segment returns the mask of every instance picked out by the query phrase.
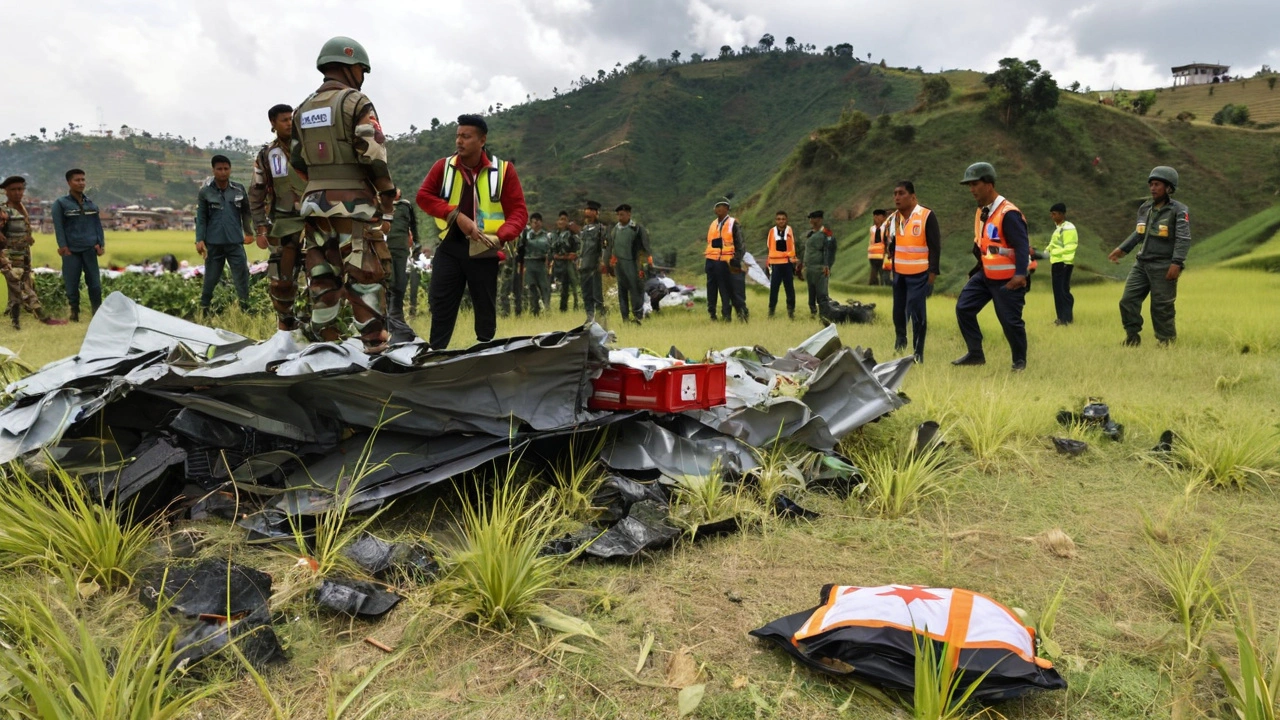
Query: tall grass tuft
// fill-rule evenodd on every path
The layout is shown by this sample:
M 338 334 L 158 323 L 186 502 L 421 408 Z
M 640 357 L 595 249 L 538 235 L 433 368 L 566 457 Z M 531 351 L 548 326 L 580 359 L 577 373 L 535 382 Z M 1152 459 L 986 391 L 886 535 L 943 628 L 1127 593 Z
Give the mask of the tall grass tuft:
M 746 472 L 747 477 L 754 481 L 756 492 L 761 503 L 766 507 L 771 507 L 778 496 L 785 494 L 797 495 L 805 490 L 806 482 L 803 468 L 809 463 L 812 454 L 802 451 L 783 442 L 779 434 L 768 449 L 756 449 L 755 454 L 759 466 Z
M 957 440 L 972 456 L 977 467 L 986 472 L 1014 458 L 1025 458 L 1017 443 L 1019 429 L 1026 425 L 1018 410 L 1022 399 L 1016 393 L 987 391 L 981 393 L 964 403 L 962 412 L 955 412 L 950 428 Z
M 50 460 L 49 484 L 45 485 L 33 478 L 22 465 L 13 462 L 0 473 L 0 556 L 7 557 L 10 565 L 34 565 L 73 583 L 94 582 L 110 590 L 132 583 L 132 573 L 156 531 L 155 522 L 121 523 L 116 508 L 103 506 L 92 499 L 80 481 Z
M 1179 434 L 1170 454 L 1170 461 L 1186 473 L 1186 493 L 1190 494 L 1203 489 L 1226 488 L 1243 488 L 1280 479 L 1280 435 L 1267 426 L 1242 427 L 1204 426 L 1191 431 Z
M 573 555 L 543 555 L 543 549 L 556 533 L 559 519 L 546 495 L 531 501 L 529 484 L 518 479 L 513 464 L 486 500 L 481 490 L 476 500 L 462 502 L 460 547 L 443 552 L 444 564 L 448 572 L 444 586 L 460 603 L 464 612 L 484 625 L 506 630 L 540 609 L 540 599 L 550 590 Z
M 12 718 L 83 720 L 164 720 L 189 717 L 194 704 L 221 691 L 224 685 L 207 679 L 198 684 L 182 683 L 182 672 L 174 668 L 174 632 L 162 635 L 160 613 L 149 614 L 122 637 L 91 631 L 88 620 L 78 618 L 63 604 L 28 593 L 24 596 L 0 595 L 0 622 L 7 631 L 5 652 L 0 653 L 0 668 L 9 679 L 0 698 L 0 711 Z M 73 626 L 71 633 L 63 625 Z
M 589 439 L 580 434 L 571 435 L 567 449 L 552 465 L 551 469 L 554 482 L 551 487 L 554 505 L 564 517 L 585 521 L 593 508 L 592 502 L 604 479 L 598 460 L 608 440 L 608 430 L 600 430 Z
M 918 632 L 912 635 L 915 648 L 914 673 L 914 686 L 911 708 L 914 720 L 954 720 L 971 717 L 965 708 L 973 695 L 991 671 L 985 672 L 966 687 L 962 685 L 963 674 L 954 664 L 958 656 L 949 643 L 942 643 L 940 650 L 934 641 Z
M 1212 624 L 1215 616 L 1221 609 L 1225 582 L 1219 578 L 1214 568 L 1214 557 L 1219 539 L 1215 537 L 1208 540 L 1199 554 L 1184 551 L 1181 547 L 1164 548 L 1149 540 L 1154 560 L 1152 568 L 1167 594 L 1178 621 L 1183 630 L 1184 654 L 1190 656 L 1200 651 L 1202 640 Z
M 677 478 L 672 495 L 670 518 L 678 525 L 685 528 L 691 535 L 696 533 L 699 526 L 735 517 L 741 521 L 760 517 L 760 509 L 748 496 L 742 484 L 729 482 L 717 463 L 707 475 L 687 475 Z
M 914 433 L 911 443 L 905 447 L 886 447 L 870 452 L 855 460 L 865 479 L 858 492 L 850 495 L 850 502 L 865 501 L 867 509 L 883 517 L 896 518 L 914 513 L 923 501 L 936 495 L 946 494 L 946 481 L 955 473 L 951 461 L 943 448 L 934 446 L 921 451 L 916 451 L 916 439 Z
M 1210 663 L 1222 679 L 1227 692 L 1228 701 L 1240 720 L 1275 720 L 1280 712 L 1280 630 L 1265 645 L 1259 634 L 1251 607 L 1234 611 L 1234 627 L 1238 656 L 1238 677 L 1214 650 L 1210 650 Z

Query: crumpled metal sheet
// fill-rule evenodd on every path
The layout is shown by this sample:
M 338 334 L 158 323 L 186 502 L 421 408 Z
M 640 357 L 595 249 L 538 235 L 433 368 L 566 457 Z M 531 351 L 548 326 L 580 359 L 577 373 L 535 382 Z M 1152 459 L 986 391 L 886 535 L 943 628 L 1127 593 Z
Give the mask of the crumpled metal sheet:
M 638 420 L 622 424 L 613 440 L 601 453 L 601 461 L 608 467 L 618 471 L 640 473 L 656 470 L 666 477 L 676 479 L 686 476 L 706 476 L 716 467 L 721 471 L 737 474 L 759 466 L 750 447 L 738 440 L 705 427 L 686 415 L 659 420 Z
M 779 437 L 792 439 L 820 450 L 832 450 L 840 438 L 857 428 L 906 404 L 907 400 L 897 393 L 913 360 L 909 357 L 880 364 L 871 369 L 864 365 L 862 348 L 842 347 L 833 325 L 829 326 L 780 358 L 762 358 L 758 361 L 730 355 L 731 351 L 712 353 L 712 357 L 727 364 L 728 401 L 726 405 L 695 413 L 699 420 L 708 426 L 757 447 L 765 445 Z
M 368 358 L 355 341 L 339 344 L 316 343 L 302 348 L 285 332 L 259 344 L 143 308 L 119 293 L 111 295 L 88 329 L 80 355 L 51 364 L 8 389 L 16 401 L 0 411 L 0 463 L 57 443 L 70 426 L 94 416 L 106 405 L 140 389 L 229 422 L 303 441 L 331 441 L 333 424 L 403 430 L 427 436 L 469 432 L 504 438 L 523 425 L 536 430 L 562 430 L 601 415 L 583 410 L 591 381 L 604 357 L 604 330 L 594 325 L 570 331 L 495 341 L 464 351 L 433 352 L 422 343 L 407 343 L 380 357 Z

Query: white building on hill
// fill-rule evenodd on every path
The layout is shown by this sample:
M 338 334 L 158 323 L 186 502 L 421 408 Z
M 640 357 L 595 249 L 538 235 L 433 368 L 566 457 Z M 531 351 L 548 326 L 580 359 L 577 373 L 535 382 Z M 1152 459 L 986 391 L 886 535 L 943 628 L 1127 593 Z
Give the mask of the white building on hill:
M 1172 67 L 1175 88 L 1179 86 L 1209 84 L 1219 78 L 1228 74 L 1230 66 L 1225 65 L 1201 63 L 1193 63 L 1188 65 Z

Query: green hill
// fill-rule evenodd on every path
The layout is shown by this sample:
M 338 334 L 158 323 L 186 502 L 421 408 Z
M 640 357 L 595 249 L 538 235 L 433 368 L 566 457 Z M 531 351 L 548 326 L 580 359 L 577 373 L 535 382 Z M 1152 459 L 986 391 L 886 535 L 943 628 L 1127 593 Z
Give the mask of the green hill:
M 989 116 L 978 94 L 965 95 L 941 110 L 879 119 L 869 127 L 827 127 L 796 147 L 775 178 L 739 210 L 745 223 L 763 233 L 775 208 L 825 208 L 840 241 L 841 253 L 835 275 L 838 281 L 866 281 L 865 244 L 872 209 L 892 206 L 891 193 L 896 179 L 913 179 L 921 202 L 938 213 L 943 234 L 942 290 L 956 291 L 972 265 L 973 197 L 958 182 L 966 165 L 979 159 L 994 162 L 1000 175 L 999 189 L 1022 208 L 1028 217 L 1034 244 L 1042 249 L 1053 227 L 1047 209 L 1055 202 L 1064 201 L 1081 234 L 1077 278 L 1120 277 L 1125 269 L 1107 262 L 1105 254 L 1131 232 L 1137 207 L 1147 198 L 1145 175 L 1156 164 L 1172 164 L 1180 171 L 1182 180 L 1177 197 L 1191 208 L 1194 240 L 1203 240 L 1273 205 L 1280 176 L 1276 153 L 1280 143 L 1273 135 L 1141 118 L 1064 92 L 1058 111 L 1027 128 L 1008 128 Z M 1256 232 L 1245 239 L 1219 243 L 1210 255 L 1213 262 L 1245 251 L 1261 239 Z M 1188 265 L 1200 263 L 1193 248 Z
M 669 67 L 624 75 L 552 99 L 519 106 L 489 117 L 491 147 L 497 155 L 516 162 L 530 207 L 545 214 L 578 209 L 587 198 L 599 200 L 610 210 L 623 201 L 635 206 L 637 220 L 648 225 L 658 250 L 681 249 L 684 258 L 703 239 L 714 199 L 727 194 L 738 202 L 758 191 L 813 128 L 838 121 L 842 111 L 851 108 L 871 114 L 900 111 L 914 104 L 923 74 L 887 70 L 847 58 L 788 53 L 771 54 Z M 455 127 L 451 124 L 390 146 L 394 177 L 402 187 L 417 187 L 434 160 L 452 151 Z
M 1148 110 L 1148 115 L 1170 118 L 1187 111 L 1195 115 L 1195 123 L 1210 124 L 1212 116 L 1228 104 L 1248 106 L 1251 121 L 1260 125 L 1275 127 L 1280 126 L 1280 83 L 1274 88 L 1269 85 L 1267 76 L 1225 83 L 1156 89 L 1156 103 Z
M 201 149 L 179 139 L 146 137 L 139 135 L 121 138 L 112 138 L 73 135 L 48 141 L 33 136 L 0 144 L 0 176 L 19 174 L 28 177 L 28 196 L 47 200 L 67 193 L 64 174 L 68 169 L 77 167 L 85 170 L 91 196 L 101 205 L 118 205 L 142 203 L 152 206 L 166 205 L 179 207 L 194 203 L 198 184 L 211 175 L 209 160 L 216 153 L 226 154 L 233 161 L 233 178 L 243 182 L 249 180 L 251 161 L 245 154 L 233 151 Z

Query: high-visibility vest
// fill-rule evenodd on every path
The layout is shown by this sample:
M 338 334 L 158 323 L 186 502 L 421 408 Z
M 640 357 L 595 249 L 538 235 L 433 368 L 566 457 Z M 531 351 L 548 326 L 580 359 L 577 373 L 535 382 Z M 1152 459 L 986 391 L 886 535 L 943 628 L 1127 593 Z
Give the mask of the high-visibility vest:
M 779 238 L 776 226 L 770 229 L 768 237 L 768 264 L 772 265 L 790 263 L 796 261 L 794 232 L 789 225 L 784 229 L 783 236 Z
M 733 236 L 734 218 L 728 216 L 721 226 L 719 219 L 713 220 L 710 225 L 707 236 L 707 246 L 705 257 L 712 260 L 728 260 L 733 258 L 735 250 Z
M 505 215 L 501 204 L 502 186 L 508 163 L 490 154 L 488 167 L 478 173 L 475 184 L 475 220 L 484 233 L 494 235 L 505 222 Z M 446 159 L 439 195 L 454 207 L 460 207 L 464 188 L 466 184 L 462 169 L 457 164 L 458 158 L 456 154 Z M 441 240 L 446 236 L 449 225 L 446 218 L 435 218 Z
M 917 275 L 929 271 L 929 253 L 925 232 L 926 222 L 931 211 L 918 204 L 909 217 L 904 220 L 899 212 L 890 219 L 895 223 L 893 268 L 896 273 L 902 275 Z
M 885 256 L 885 245 L 883 233 L 880 236 L 879 242 L 877 240 L 877 234 L 880 226 L 872 224 L 869 233 L 868 255 L 867 256 L 869 260 L 883 260 Z
M 1009 212 L 1020 211 L 1015 205 L 1006 199 L 1002 199 L 984 223 L 981 217 L 982 207 L 975 211 L 975 241 L 980 253 L 983 275 L 990 280 L 1008 280 L 1014 277 L 1016 269 L 1014 249 L 1009 245 L 1003 233 L 1003 219 Z M 1037 265 L 1034 257 L 1034 250 L 1029 248 L 1030 252 L 1028 271 L 1035 270 Z

